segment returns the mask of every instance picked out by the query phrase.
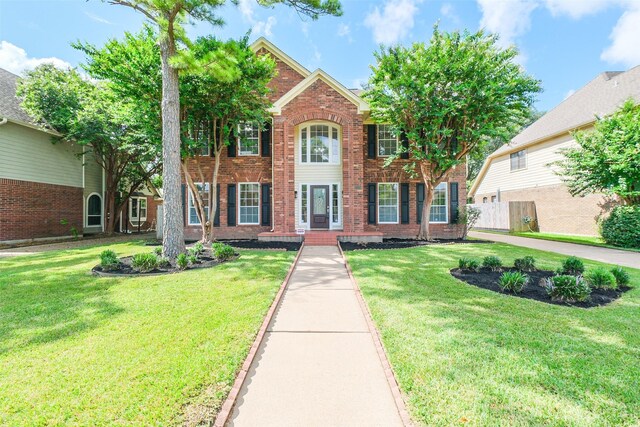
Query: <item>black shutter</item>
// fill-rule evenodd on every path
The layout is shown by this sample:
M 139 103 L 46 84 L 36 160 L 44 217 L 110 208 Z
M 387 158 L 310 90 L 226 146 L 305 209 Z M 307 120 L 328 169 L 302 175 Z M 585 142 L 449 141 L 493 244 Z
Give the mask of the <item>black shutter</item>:
M 367 134 L 368 158 L 372 159 L 376 159 L 377 125 L 368 124 L 367 127 Z
M 188 211 L 187 202 L 186 185 L 182 183 L 181 188 L 181 196 L 182 204 L 183 220 L 183 224 L 187 226 Z
M 449 223 L 453 224 L 457 223 L 458 219 L 458 209 L 459 205 L 458 190 L 458 182 L 450 182 L 449 185 L 449 191 L 450 219 Z
M 230 133 L 229 138 L 229 144 L 227 148 L 228 150 L 228 157 L 236 157 L 237 146 L 236 133 L 233 129 Z
M 408 159 L 409 157 L 409 141 L 407 136 L 405 132 L 403 131 L 402 131 L 400 136 L 400 140 L 403 151 L 401 154 L 400 158 L 403 159 Z
M 227 189 L 227 226 L 236 226 L 236 184 L 228 184 Z
M 272 136 L 271 127 L 271 123 L 272 122 L 268 121 L 264 123 L 264 128 L 261 133 L 261 157 L 269 157 L 271 154 L 271 142 Z
M 401 224 L 408 224 L 409 222 L 409 183 L 401 183 Z
M 216 210 L 214 215 L 214 219 L 213 223 L 214 227 L 219 227 L 220 225 L 220 184 L 216 184 Z
M 261 226 L 271 226 L 271 184 L 261 184 Z
M 377 185 L 374 183 L 368 183 L 368 224 L 376 224 L 376 193 Z
M 424 200 L 425 196 L 425 188 L 424 183 L 417 183 L 416 186 L 416 200 L 417 206 L 416 204 L 417 210 L 416 208 L 417 216 L 417 223 L 420 224 L 421 222 L 423 207 Z

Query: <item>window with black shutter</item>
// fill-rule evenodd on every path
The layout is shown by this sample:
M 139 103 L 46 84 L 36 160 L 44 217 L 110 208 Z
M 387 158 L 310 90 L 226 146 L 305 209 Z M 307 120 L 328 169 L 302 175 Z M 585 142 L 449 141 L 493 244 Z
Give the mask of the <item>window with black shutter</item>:
M 368 158 L 372 159 L 376 159 L 377 132 L 376 125 L 372 124 L 368 124 L 370 125 L 366 125 L 367 129 L 367 148 Z
M 271 226 L 271 184 L 261 184 L 261 226 Z
M 268 121 L 264 123 L 264 127 L 261 133 L 261 157 L 271 157 L 272 130 L 271 123 L 272 122 Z
M 449 189 L 450 217 L 450 223 L 454 224 L 458 222 L 458 209 L 459 205 L 458 190 L 458 182 L 451 182 L 449 185 Z
M 219 227 L 220 225 L 220 184 L 216 184 L 216 210 L 214 216 L 214 227 Z
M 407 224 L 410 222 L 409 217 L 409 183 L 401 183 L 401 224 Z
M 401 144 L 403 150 L 400 156 L 401 159 L 408 159 L 409 157 L 409 140 L 407 134 L 403 131 L 400 136 Z
M 228 184 L 227 189 L 227 226 L 236 226 L 236 184 Z
M 229 144 L 227 147 L 228 153 L 228 157 L 236 157 L 237 149 L 237 147 L 236 132 L 232 130 L 230 133 L 229 138 Z
M 377 220 L 376 213 L 376 183 L 368 183 L 368 224 L 376 224 Z
M 416 186 L 416 205 L 417 219 L 417 223 L 420 224 L 422 216 L 424 199 L 425 197 L 425 187 L 424 183 L 417 183 Z

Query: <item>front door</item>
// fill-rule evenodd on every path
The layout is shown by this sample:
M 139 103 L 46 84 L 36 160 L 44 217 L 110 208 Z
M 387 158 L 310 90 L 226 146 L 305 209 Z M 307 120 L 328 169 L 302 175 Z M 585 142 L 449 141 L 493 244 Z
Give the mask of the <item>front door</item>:
M 310 227 L 316 229 L 329 229 L 329 186 L 317 186 L 313 185 L 310 187 L 311 191 L 311 220 Z

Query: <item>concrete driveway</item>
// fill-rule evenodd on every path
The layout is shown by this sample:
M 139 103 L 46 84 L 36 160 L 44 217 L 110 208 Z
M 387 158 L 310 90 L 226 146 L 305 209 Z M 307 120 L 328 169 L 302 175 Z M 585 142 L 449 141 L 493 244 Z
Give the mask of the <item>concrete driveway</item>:
M 584 245 L 514 236 L 506 234 L 501 234 L 482 232 L 470 232 L 469 236 L 475 238 L 503 243 L 562 254 L 570 256 L 575 256 L 586 259 L 634 268 L 640 268 L 640 252 L 636 252 Z

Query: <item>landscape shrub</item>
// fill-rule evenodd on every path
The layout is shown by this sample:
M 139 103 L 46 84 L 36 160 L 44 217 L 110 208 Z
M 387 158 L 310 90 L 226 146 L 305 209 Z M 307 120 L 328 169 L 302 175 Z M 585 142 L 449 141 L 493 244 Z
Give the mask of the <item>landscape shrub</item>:
M 463 257 L 458 260 L 458 265 L 461 270 L 478 270 L 478 269 L 480 265 L 478 260 L 471 258 Z
M 136 270 L 140 272 L 148 272 L 153 270 L 158 267 L 158 256 L 154 253 L 142 253 L 132 256 L 132 267 Z
M 640 248 L 640 206 L 617 206 L 611 211 L 610 215 L 601 222 L 601 234 L 606 243 L 616 246 L 630 248 Z
M 584 279 L 589 285 L 592 289 L 616 289 L 618 285 L 615 277 L 613 273 L 602 267 L 598 267 L 588 270 L 584 275 Z
M 630 277 L 626 270 L 619 266 L 616 266 L 611 269 L 611 272 L 615 278 L 616 282 L 618 286 L 624 286 L 628 285 L 630 281 Z
M 482 262 L 483 267 L 491 269 L 493 271 L 499 271 L 502 267 L 502 261 L 499 257 L 495 256 L 486 256 L 483 260 L 483 264 Z
M 103 270 L 107 271 L 117 269 L 120 263 L 116 253 L 111 250 L 103 250 L 100 255 L 100 265 Z
M 202 242 L 197 242 L 193 245 L 192 249 L 193 253 L 198 257 L 204 252 L 204 246 Z
M 182 253 L 177 256 L 176 263 L 177 267 L 181 270 L 185 270 L 187 268 L 188 264 L 188 259 L 186 253 Z
M 169 268 L 171 267 L 171 263 L 169 259 L 165 257 L 159 256 L 158 257 L 158 267 L 163 268 Z
M 518 293 L 522 291 L 522 290 L 529 281 L 529 277 L 519 271 L 509 271 L 503 273 L 499 279 L 498 284 L 503 291 L 510 291 L 514 293 Z
M 591 290 L 589 286 L 581 276 L 567 275 L 558 275 L 547 279 L 545 287 L 552 299 L 567 302 L 578 302 L 587 301 L 590 296 Z
M 235 255 L 235 251 L 232 247 L 226 244 L 220 242 L 216 242 L 212 244 L 212 248 L 213 254 L 215 258 L 222 261 L 230 258 Z
M 198 257 L 191 252 L 187 255 L 187 259 L 189 264 L 194 265 L 198 263 Z
M 534 257 L 530 256 L 525 256 L 525 257 L 517 259 L 514 260 L 514 266 L 517 270 L 522 271 L 534 271 L 536 270 Z
M 580 275 L 584 272 L 585 268 L 583 261 L 576 257 L 572 256 L 564 260 L 559 271 L 559 275 L 571 275 L 575 276 Z

